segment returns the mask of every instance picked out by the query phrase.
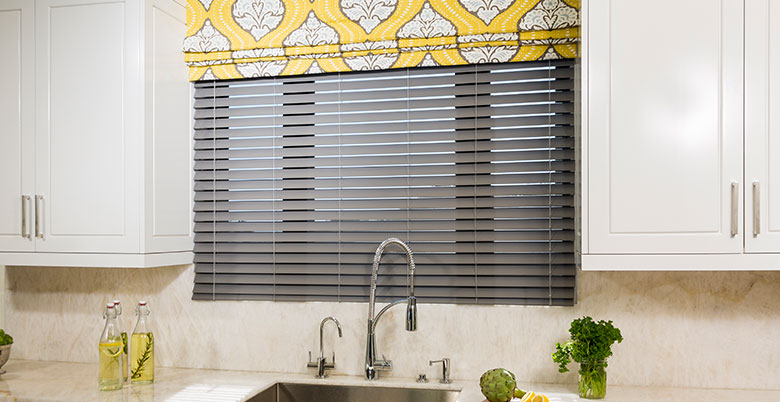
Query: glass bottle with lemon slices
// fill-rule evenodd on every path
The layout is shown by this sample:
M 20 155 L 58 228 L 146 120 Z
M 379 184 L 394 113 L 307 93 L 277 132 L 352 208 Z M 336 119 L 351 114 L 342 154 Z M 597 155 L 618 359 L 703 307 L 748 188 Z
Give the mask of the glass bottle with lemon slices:
M 99 390 L 112 390 L 121 389 L 123 384 L 122 371 L 122 363 L 123 343 L 117 321 L 117 312 L 113 303 L 107 303 L 104 315 L 106 322 L 99 343 Z
M 123 343 L 123 350 L 120 361 L 121 369 L 122 370 L 123 382 L 127 383 L 128 367 L 128 338 L 126 330 L 124 323 L 122 319 L 122 308 L 121 304 L 119 300 L 114 300 L 113 303 L 114 304 L 117 317 L 117 323 Z

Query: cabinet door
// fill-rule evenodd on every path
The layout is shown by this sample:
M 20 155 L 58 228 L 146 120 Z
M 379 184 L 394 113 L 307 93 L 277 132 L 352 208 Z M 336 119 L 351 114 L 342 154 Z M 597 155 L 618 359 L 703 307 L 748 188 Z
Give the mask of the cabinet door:
M 745 130 L 746 234 L 746 252 L 780 253 L 780 30 L 775 28 L 780 21 L 780 3 L 774 0 L 746 0 L 745 73 Z
M 743 0 L 663 0 L 651 2 L 636 0 L 590 0 L 585 4 L 587 15 L 587 136 L 587 186 L 588 240 L 586 254 L 609 254 L 740 253 L 743 247 L 742 213 L 743 97 Z
M 41 212 L 43 239 L 37 240 L 36 251 L 69 252 L 139 252 L 137 202 L 131 197 L 139 192 L 136 172 L 131 163 L 133 154 L 130 150 L 136 140 L 129 129 L 132 122 L 142 120 L 142 115 L 128 113 L 134 87 L 128 84 L 137 72 L 137 54 L 127 48 L 130 41 L 129 29 L 138 24 L 128 24 L 126 17 L 128 5 L 121 1 L 79 0 L 38 0 L 36 5 L 37 59 L 37 146 L 36 193 L 42 195 Z
M 192 165 L 192 136 L 190 127 L 192 106 L 191 85 L 188 80 L 188 69 L 182 61 L 181 44 L 186 33 L 186 8 L 171 0 L 153 0 L 145 11 L 147 45 L 145 57 L 146 75 L 152 79 L 146 80 L 146 94 L 145 103 L 148 127 L 146 131 L 146 154 L 151 156 L 151 166 L 147 165 L 145 181 L 146 206 L 145 252 L 156 252 L 192 250 L 193 242 L 191 235 L 193 218 L 191 201 L 193 192 Z
M 31 198 L 34 194 L 34 60 L 34 3 L 24 0 L 0 0 L 0 52 L 3 56 L 0 65 L 0 251 L 31 251 L 35 248 L 32 236 L 32 219 L 31 200 L 23 204 L 23 195 Z

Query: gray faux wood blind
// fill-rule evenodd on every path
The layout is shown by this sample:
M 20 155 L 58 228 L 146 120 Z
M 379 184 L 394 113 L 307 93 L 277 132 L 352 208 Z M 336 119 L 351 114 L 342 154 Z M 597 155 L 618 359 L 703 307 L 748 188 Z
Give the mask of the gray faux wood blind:
M 421 302 L 499 304 L 572 305 L 575 297 L 574 214 L 573 61 L 553 61 L 486 65 L 476 65 L 195 83 L 195 231 L 196 273 L 193 299 L 203 300 L 366 301 L 373 253 L 381 241 L 392 236 L 407 242 L 416 254 L 416 293 Z M 407 280 L 404 256 L 391 246 L 380 267 L 377 297 L 385 301 L 405 296 Z

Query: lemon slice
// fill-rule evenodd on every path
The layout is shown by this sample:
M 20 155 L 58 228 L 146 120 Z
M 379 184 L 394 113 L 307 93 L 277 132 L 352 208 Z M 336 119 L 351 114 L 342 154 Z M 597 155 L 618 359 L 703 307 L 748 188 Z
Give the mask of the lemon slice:
M 532 391 L 528 391 L 524 396 L 524 397 L 520 399 L 520 402 L 550 402 L 549 399 L 546 395 L 542 394 L 536 394 L 536 393 Z
M 122 352 L 122 348 L 123 346 L 122 342 L 108 342 L 104 343 L 100 343 L 99 348 L 100 352 L 112 358 L 119 356 Z

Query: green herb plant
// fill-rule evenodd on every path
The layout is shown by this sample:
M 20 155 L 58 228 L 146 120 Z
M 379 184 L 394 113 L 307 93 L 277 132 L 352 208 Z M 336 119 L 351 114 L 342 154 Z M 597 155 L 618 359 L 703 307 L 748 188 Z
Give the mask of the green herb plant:
M 152 333 L 150 332 L 147 339 L 144 350 L 142 354 L 139 358 L 136 363 L 136 369 L 131 372 L 131 379 L 137 379 L 141 377 L 143 371 L 146 367 L 145 366 L 149 359 L 150 359 L 154 341 Z
M 590 398 L 603 398 L 606 393 L 606 376 L 607 358 L 612 355 L 611 346 L 616 342 L 621 343 L 623 338 L 619 329 L 614 327 L 612 321 L 600 321 L 596 322 L 590 317 L 586 316 L 572 321 L 569 331 L 572 340 L 556 344 L 556 350 L 552 355 L 553 361 L 559 365 L 559 372 L 564 373 L 569 371 L 567 366 L 572 360 L 580 364 L 580 375 L 579 392 L 581 397 Z
M 13 343 L 13 339 L 10 335 L 5 333 L 3 329 L 0 329 L 0 346 L 4 345 L 8 345 Z

